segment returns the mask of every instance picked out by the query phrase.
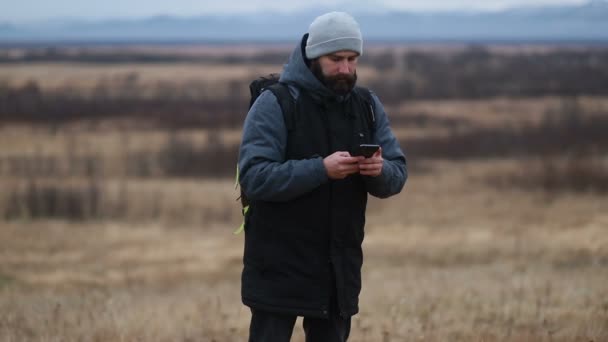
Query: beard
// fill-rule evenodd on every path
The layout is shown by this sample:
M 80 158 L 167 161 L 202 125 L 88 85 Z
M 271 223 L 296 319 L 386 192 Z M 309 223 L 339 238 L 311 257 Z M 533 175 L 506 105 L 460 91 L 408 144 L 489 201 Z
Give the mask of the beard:
M 321 66 L 317 59 L 316 60 L 311 61 L 311 70 L 318 80 L 337 95 L 343 96 L 349 93 L 354 87 L 356 83 L 357 79 L 357 75 L 356 70 L 353 75 L 347 74 L 340 74 L 332 76 L 327 76 L 323 74 Z

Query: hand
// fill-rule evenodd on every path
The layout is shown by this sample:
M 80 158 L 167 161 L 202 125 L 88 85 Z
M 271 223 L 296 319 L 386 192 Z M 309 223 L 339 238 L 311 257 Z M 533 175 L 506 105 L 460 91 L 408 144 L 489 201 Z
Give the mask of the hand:
M 361 175 L 375 177 L 379 176 L 382 172 L 383 163 L 382 152 L 382 147 L 370 157 L 360 160 L 358 164 Z
M 365 158 L 360 156 L 358 157 L 353 157 L 347 152 L 338 151 L 324 158 L 323 163 L 330 179 L 341 179 L 345 178 L 349 175 L 354 174 L 359 172 L 360 170 L 359 162 Z

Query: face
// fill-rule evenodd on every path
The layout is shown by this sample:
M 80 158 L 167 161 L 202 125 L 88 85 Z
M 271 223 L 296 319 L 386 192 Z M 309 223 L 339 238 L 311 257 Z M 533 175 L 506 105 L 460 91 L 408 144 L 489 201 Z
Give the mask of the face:
M 357 79 L 356 70 L 357 61 L 359 56 L 356 52 L 350 51 L 341 51 L 322 56 L 312 62 L 311 68 L 313 72 L 319 80 L 338 95 L 344 95 L 351 91 L 355 84 Z
M 355 52 L 349 51 L 340 51 L 334 53 L 322 56 L 318 59 L 321 69 L 326 77 L 330 77 L 340 75 L 355 75 L 357 63 L 359 55 Z

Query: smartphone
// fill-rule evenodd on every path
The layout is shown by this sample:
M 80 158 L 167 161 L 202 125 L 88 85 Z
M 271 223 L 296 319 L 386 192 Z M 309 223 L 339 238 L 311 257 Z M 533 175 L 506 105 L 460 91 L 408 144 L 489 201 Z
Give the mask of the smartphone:
M 359 146 L 359 153 L 360 155 L 365 157 L 366 158 L 370 158 L 373 154 L 379 150 L 380 146 L 376 144 L 362 144 L 360 145 Z

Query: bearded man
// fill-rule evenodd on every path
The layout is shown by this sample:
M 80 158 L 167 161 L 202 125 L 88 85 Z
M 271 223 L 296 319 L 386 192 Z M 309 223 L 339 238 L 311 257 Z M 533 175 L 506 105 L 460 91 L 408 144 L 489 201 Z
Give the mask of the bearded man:
M 297 316 L 302 316 L 307 342 L 346 341 L 350 333 L 351 317 L 358 312 L 358 299 L 361 288 L 362 247 L 368 194 L 382 199 L 401 192 L 407 178 L 406 158 L 390 128 L 386 113 L 379 99 L 373 92 L 355 85 L 357 80 L 356 66 L 363 51 L 361 30 L 355 19 L 347 13 L 331 12 L 316 18 L 291 55 L 278 80 L 295 102 L 295 113 L 290 113 L 293 122 L 288 126 L 278 98 L 273 91 L 264 91 L 250 109 L 245 122 L 239 157 L 240 184 L 250 203 L 245 219 L 245 241 L 242 278 L 242 302 L 252 310 L 249 342 L 269 341 L 281 342 L 290 340 Z M 360 150 L 362 145 L 380 145 L 374 154 L 366 158 Z

